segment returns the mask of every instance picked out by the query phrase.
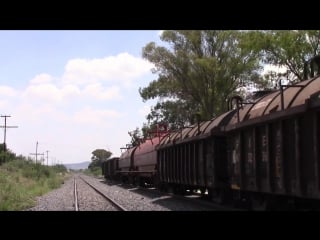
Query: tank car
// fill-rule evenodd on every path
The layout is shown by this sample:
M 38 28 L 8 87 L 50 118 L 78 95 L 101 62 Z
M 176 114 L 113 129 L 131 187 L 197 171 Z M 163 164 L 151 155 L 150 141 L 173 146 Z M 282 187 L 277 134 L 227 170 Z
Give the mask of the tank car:
M 118 172 L 124 182 L 128 182 L 132 184 L 136 184 L 142 186 L 152 185 L 157 184 L 157 178 L 158 174 L 157 169 L 157 156 L 156 147 L 160 141 L 167 132 L 166 128 L 163 124 L 159 124 L 156 131 L 151 133 L 149 138 L 145 139 L 137 146 L 129 148 L 120 156 L 119 161 L 119 167 Z
M 117 172 L 121 181 L 126 183 L 131 182 L 132 184 L 133 180 L 133 174 L 131 173 L 134 169 L 133 163 L 134 153 L 137 148 L 136 145 L 135 147 L 131 147 L 127 148 L 125 152 L 122 153 L 118 161 L 118 168 Z

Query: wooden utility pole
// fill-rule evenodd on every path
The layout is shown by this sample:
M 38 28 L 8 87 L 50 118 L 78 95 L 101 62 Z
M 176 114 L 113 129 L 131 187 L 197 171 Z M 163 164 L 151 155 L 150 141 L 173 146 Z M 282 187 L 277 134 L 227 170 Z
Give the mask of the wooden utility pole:
M 6 151 L 6 129 L 9 128 L 18 128 L 18 126 L 7 126 L 6 121 L 8 117 L 12 117 L 8 115 L 2 115 L 0 116 L 5 118 L 5 122 L 4 126 L 0 126 L 0 128 L 4 128 L 4 144 L 3 148 L 4 154 L 4 161 L 5 163 Z
M 46 151 L 47 155 L 47 167 L 48 165 L 48 154 L 49 150 Z
M 44 153 L 40 153 L 42 154 L 38 153 L 37 148 L 38 150 L 38 140 L 36 143 L 36 152 L 34 153 L 30 153 L 30 155 L 35 155 L 35 160 L 37 165 L 37 156 L 40 155 L 44 155 Z

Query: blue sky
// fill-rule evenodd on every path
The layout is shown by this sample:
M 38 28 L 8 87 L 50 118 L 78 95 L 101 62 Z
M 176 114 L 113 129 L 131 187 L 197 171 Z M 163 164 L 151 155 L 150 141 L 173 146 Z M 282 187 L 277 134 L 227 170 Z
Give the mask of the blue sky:
M 145 117 L 155 101 L 143 102 L 138 92 L 139 87 L 144 87 L 158 77 L 151 73 L 152 64 L 141 58 L 143 46 L 152 41 L 162 44 L 157 30 L 139 31 L 111 31 L 107 30 L 91 31 L 71 31 L 67 30 L 59 31 L 50 30 L 48 31 L 0 31 L 0 115 L 12 115 L 7 121 L 7 125 L 18 125 L 18 129 L 7 129 L 7 146 L 16 153 L 28 156 L 35 151 L 37 140 L 39 143 L 38 152 L 42 153 L 49 149 L 49 162 L 70 163 L 90 161 L 92 151 L 98 148 L 106 149 L 112 152 L 114 156 L 120 156 L 120 147 L 130 142 L 129 131 L 141 126 L 146 121 Z M 2 126 L 5 119 L 0 118 Z M 0 138 L 3 139 L 3 129 Z

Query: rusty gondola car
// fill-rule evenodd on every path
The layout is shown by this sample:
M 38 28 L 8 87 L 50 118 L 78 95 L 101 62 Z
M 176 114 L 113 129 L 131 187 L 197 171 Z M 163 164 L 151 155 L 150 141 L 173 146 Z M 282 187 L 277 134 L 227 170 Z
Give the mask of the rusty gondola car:
M 211 196 L 222 200 L 229 189 L 229 185 L 227 168 L 226 135 L 219 129 L 227 124 L 232 116 L 234 115 L 235 111 L 229 111 L 216 118 L 193 125 L 176 132 L 170 133 L 162 140 L 157 148 L 158 158 L 159 188 L 170 189 L 174 192 L 184 194 L 187 190 L 192 191 L 198 189 L 203 193 L 207 191 Z
M 114 157 L 103 161 L 102 164 L 102 175 L 107 179 L 114 180 L 118 180 L 118 176 L 116 170 L 117 172 L 118 167 L 119 159 L 118 157 Z
M 232 190 L 235 196 L 248 200 L 253 207 L 262 208 L 286 205 L 296 208 L 301 204 L 306 206 L 317 205 L 315 200 L 320 200 L 320 154 L 319 150 L 320 136 L 320 76 L 291 85 L 280 85 L 280 90 L 265 96 L 253 103 L 242 106 L 241 101 L 237 103 L 238 109 L 226 129 L 228 137 L 228 164 Z

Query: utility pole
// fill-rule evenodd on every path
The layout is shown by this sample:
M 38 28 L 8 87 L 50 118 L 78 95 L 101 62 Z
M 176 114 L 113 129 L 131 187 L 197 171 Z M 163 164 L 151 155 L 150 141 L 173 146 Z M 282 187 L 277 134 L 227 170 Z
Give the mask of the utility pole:
M 4 126 L 0 126 L 0 128 L 4 128 L 4 144 L 3 148 L 4 154 L 4 161 L 5 163 L 6 151 L 6 129 L 9 128 L 18 128 L 18 126 L 7 126 L 6 121 L 8 117 L 12 117 L 8 115 L 2 115 L 0 116 L 5 118 L 5 124 Z
M 44 155 L 44 153 L 41 154 L 37 152 L 38 146 L 38 140 L 36 143 L 36 153 L 30 153 L 30 155 L 35 155 L 36 165 L 37 163 L 37 156 L 40 155 Z
M 48 154 L 49 150 L 46 151 L 47 155 L 47 167 L 48 165 Z

